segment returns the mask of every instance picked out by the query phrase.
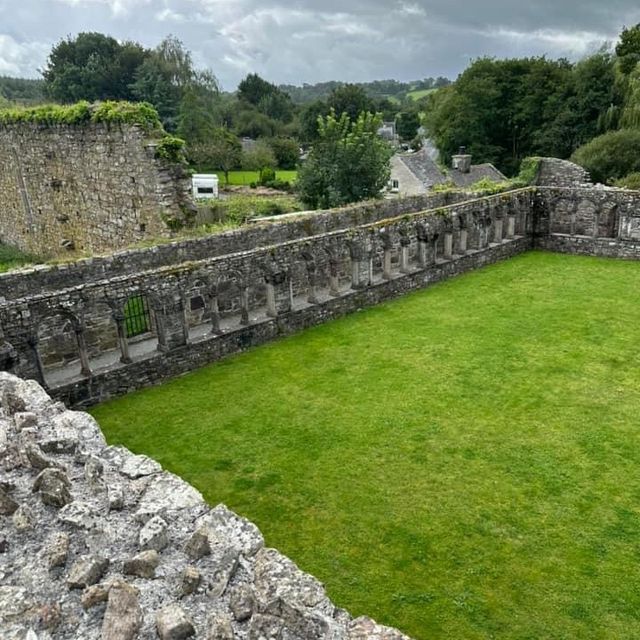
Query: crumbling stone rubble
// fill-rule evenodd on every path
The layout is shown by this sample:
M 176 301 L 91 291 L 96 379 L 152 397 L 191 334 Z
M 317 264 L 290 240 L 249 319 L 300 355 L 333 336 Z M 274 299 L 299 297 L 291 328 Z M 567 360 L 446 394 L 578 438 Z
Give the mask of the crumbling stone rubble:
M 409 640 L 402 634 L 366 618 L 355 619 L 331 603 L 321 583 L 274 549 L 265 548 L 263 538 L 256 526 L 221 505 L 209 508 L 198 491 L 145 456 L 134 455 L 123 447 L 108 447 L 97 423 L 89 414 L 70 411 L 50 398 L 37 383 L 0 372 L 0 639 L 5 640 L 123 640 L 144 639 L 179 640 L 190 638 L 209 640 Z

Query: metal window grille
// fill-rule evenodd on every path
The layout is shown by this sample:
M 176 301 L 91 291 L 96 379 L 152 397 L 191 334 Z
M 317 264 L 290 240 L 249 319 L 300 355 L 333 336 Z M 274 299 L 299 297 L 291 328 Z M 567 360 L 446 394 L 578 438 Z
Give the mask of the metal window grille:
M 124 309 L 126 334 L 128 338 L 144 334 L 150 331 L 151 325 L 151 317 L 147 298 L 140 294 L 130 298 L 126 303 Z

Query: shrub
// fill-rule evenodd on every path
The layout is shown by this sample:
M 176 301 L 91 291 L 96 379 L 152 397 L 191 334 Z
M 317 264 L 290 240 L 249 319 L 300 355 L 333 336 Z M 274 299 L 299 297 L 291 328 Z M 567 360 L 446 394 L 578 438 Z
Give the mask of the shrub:
M 623 178 L 619 179 L 614 182 L 614 186 L 627 189 L 640 190 L 640 172 L 631 173 Z
M 186 162 L 185 153 L 185 141 L 180 138 L 166 134 L 159 142 L 156 148 L 155 153 L 156 158 L 162 159 L 169 162 L 178 163 Z
M 53 126 L 59 124 L 79 124 L 88 122 L 114 124 L 131 124 L 140 126 L 147 131 L 162 131 L 162 126 L 155 108 L 150 104 L 145 102 L 137 103 L 122 101 L 105 101 L 91 105 L 84 100 L 72 105 L 63 105 L 51 104 L 34 107 L 17 107 L 9 109 L 0 110 L 0 124 L 31 123 L 48 126 Z
M 274 170 L 270 167 L 263 167 L 260 171 L 259 180 L 259 184 L 265 186 L 269 183 L 273 183 L 276 179 L 276 174 Z
M 610 184 L 617 179 L 621 179 L 631 173 L 640 171 L 640 130 L 632 129 L 622 129 L 617 131 L 613 131 L 597 137 L 575 151 L 571 159 L 589 171 L 592 178 L 595 182 Z

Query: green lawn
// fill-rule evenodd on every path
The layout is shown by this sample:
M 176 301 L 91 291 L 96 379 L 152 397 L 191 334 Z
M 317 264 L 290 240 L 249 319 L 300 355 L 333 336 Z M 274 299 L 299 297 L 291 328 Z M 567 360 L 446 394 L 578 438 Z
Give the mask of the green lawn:
M 325 582 L 331 598 L 355 614 L 365 613 L 421 639 L 640 639 L 640 264 L 533 252 L 226 360 L 160 387 L 138 393 L 93 409 L 109 440 L 148 454 L 198 487 L 212 504 L 223 502 L 258 523 L 268 541 Z
M 259 171 L 244 171 L 238 170 L 229 172 L 229 184 L 233 186 L 247 186 L 254 182 L 259 182 Z M 292 183 L 296 181 L 297 177 L 297 170 L 277 170 L 276 175 L 277 179 L 287 181 Z M 219 177 L 221 186 L 225 184 L 225 174 L 221 171 L 214 171 Z

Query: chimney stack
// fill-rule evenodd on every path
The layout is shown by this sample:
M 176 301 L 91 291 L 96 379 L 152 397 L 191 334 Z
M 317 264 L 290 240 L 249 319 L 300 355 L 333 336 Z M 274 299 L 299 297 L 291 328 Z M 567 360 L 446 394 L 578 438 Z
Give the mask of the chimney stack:
M 472 156 L 466 153 L 466 146 L 461 146 L 458 154 L 452 156 L 452 168 L 466 174 L 470 173 Z

